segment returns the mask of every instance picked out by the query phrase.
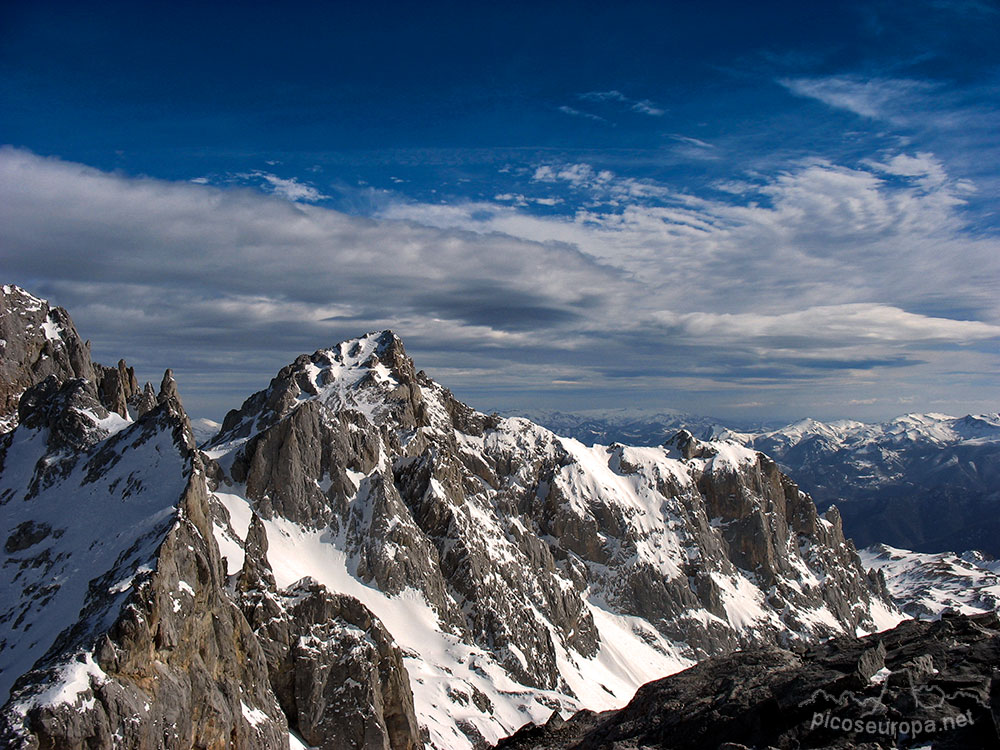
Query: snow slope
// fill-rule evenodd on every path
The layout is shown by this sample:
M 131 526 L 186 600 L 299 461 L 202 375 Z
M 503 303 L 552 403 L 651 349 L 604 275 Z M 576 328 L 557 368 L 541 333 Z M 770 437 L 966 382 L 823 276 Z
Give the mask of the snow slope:
M 308 575 L 336 592 L 356 597 L 381 619 L 405 654 L 418 717 L 428 729 L 434 748 L 473 748 L 472 740 L 458 726 L 464 722 L 472 723 L 487 741 L 493 744 L 529 721 L 545 721 L 555 708 L 570 714 L 583 707 L 600 710 L 624 706 L 641 684 L 685 668 L 693 663 L 640 618 L 621 617 L 591 602 L 590 606 L 603 636 L 601 651 L 590 659 L 563 649 L 559 668 L 577 699 L 560 692 L 532 689 L 513 680 L 488 650 L 465 642 L 447 631 L 420 592 L 410 589 L 392 597 L 358 579 L 351 571 L 352 561 L 342 549 L 346 544 L 329 530 L 307 530 L 281 518 L 263 521 L 268 535 L 269 557 L 278 587 L 286 587 Z M 252 513 L 251 502 L 238 494 L 219 491 L 216 495 L 229 513 L 232 528 L 216 525 L 216 538 L 233 574 L 243 565 L 241 538 L 245 537 Z M 492 705 L 492 711 L 484 711 L 479 706 Z
M 77 412 L 90 425 L 92 444 L 82 456 L 50 448 L 50 429 L 19 426 L 6 439 L 0 488 L 3 548 L 0 557 L 0 704 L 6 701 L 13 681 L 31 668 L 54 647 L 63 630 L 82 622 L 95 632 L 111 624 L 134 582 L 150 571 L 156 548 L 174 521 L 178 499 L 184 487 L 189 468 L 169 429 L 156 429 L 154 424 L 132 424 L 114 414 L 101 418 L 89 411 Z M 97 613 L 83 611 L 95 584 L 99 584 L 111 597 Z
M 969 615 L 1000 610 L 1000 571 L 997 562 L 985 559 L 981 553 L 971 551 L 960 555 L 949 552 L 934 554 L 918 553 L 882 544 L 859 551 L 864 566 L 880 570 L 885 577 L 891 595 L 901 609 L 912 617 L 925 620 L 938 619 L 947 612 Z

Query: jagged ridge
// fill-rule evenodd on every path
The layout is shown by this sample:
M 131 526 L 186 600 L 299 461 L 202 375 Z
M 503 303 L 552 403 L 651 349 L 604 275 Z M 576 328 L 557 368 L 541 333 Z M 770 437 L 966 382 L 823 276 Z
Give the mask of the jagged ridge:
M 660 448 L 590 447 L 554 435 L 524 419 L 504 419 L 475 412 L 413 367 L 396 335 L 384 330 L 299 358 L 225 419 L 219 435 L 209 443 L 216 493 L 225 509 L 216 532 L 234 570 L 250 509 L 261 515 L 286 582 L 310 574 L 337 590 L 352 590 L 383 618 L 403 647 L 414 652 L 407 662 L 410 673 L 429 675 L 415 690 L 417 709 L 439 748 L 500 737 L 520 715 L 546 715 L 553 707 L 622 702 L 642 681 L 649 663 L 671 672 L 705 656 L 760 642 L 790 643 L 840 633 L 869 632 L 898 620 L 880 579 L 866 575 L 834 512 L 821 518 L 808 498 L 764 456 L 731 443 L 702 443 L 686 435 Z M 432 629 L 439 644 L 431 657 L 420 653 L 427 631 L 409 632 L 400 602 L 412 588 L 437 622 Z M 486 677 L 461 665 L 475 657 Z M 484 694 L 483 709 L 468 699 L 477 692 Z M 458 687 L 466 703 L 451 696 Z
M 6 703 L 0 713 L 0 742 L 10 748 L 233 747 L 266 749 L 287 747 L 290 739 L 276 668 L 268 670 L 277 638 L 248 622 L 242 611 L 261 590 L 228 582 L 214 535 L 203 457 L 198 451 L 169 369 L 158 392 L 131 390 L 143 400 L 123 403 L 98 364 L 84 363 L 94 379 L 71 377 L 77 370 L 58 369 L 20 395 L 15 427 L 0 438 L 0 505 L 4 509 L 0 628 L 0 671 Z M 305 585 L 275 594 L 310 645 L 305 651 L 299 638 L 293 673 L 305 675 L 304 684 L 318 684 L 317 675 L 330 676 L 329 694 L 302 702 L 293 726 L 309 728 L 301 711 L 317 710 L 312 724 L 328 730 L 334 717 L 351 717 L 316 743 L 318 747 L 365 746 L 383 748 L 388 725 L 391 748 L 415 748 L 417 733 L 408 681 L 385 629 L 358 601 Z M 383 666 L 366 677 L 355 668 L 349 681 L 342 670 L 373 662 L 363 645 L 378 639 Z M 27 307 L 26 313 L 43 313 L 46 305 L 32 296 L 7 287 L 5 294 Z M 374 686 L 393 685 L 384 695 L 378 717 L 365 712 Z M 24 339 L 32 338 L 33 317 L 15 309 L 8 318 L 25 326 Z M 135 380 L 120 362 L 118 383 Z M 108 411 L 105 401 L 122 408 L 120 414 Z M 348 682 L 358 689 L 344 694 Z

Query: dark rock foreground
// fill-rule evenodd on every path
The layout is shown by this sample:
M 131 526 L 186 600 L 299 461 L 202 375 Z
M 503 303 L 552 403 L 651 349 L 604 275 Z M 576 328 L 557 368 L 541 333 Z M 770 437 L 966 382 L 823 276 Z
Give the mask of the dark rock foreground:
M 581 750 L 641 748 L 671 750 L 738 750 L 742 748 L 931 748 L 941 750 L 1000 747 L 1000 622 L 995 612 L 971 617 L 953 616 L 932 623 L 908 621 L 890 631 L 860 639 L 839 638 L 798 653 L 768 648 L 743 651 L 707 660 L 683 672 L 643 686 L 624 709 L 601 713 L 581 712 L 564 721 L 555 715 L 545 726 L 529 725 L 496 746 L 505 750 Z

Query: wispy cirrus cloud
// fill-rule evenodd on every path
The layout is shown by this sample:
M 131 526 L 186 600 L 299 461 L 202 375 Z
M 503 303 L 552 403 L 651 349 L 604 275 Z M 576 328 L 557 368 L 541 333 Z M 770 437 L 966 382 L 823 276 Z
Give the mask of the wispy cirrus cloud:
M 667 134 L 667 138 L 675 142 L 671 149 L 674 154 L 683 158 L 695 161 L 714 161 L 723 157 L 713 144 L 698 138 L 679 134 Z
M 569 106 L 564 105 L 559 107 L 558 106 L 559 111 L 568 115 L 605 123 L 609 122 L 604 118 L 592 113 L 582 111 Z
M 712 144 L 700 139 L 679 134 L 668 134 L 668 137 L 671 139 L 687 145 L 702 149 L 711 149 L 715 148 Z
M 920 99 L 933 93 L 939 86 L 931 82 L 908 79 L 878 78 L 863 78 L 852 76 L 830 76 L 807 78 L 782 78 L 779 83 L 796 95 L 816 99 L 832 107 L 849 111 L 861 116 L 873 119 L 896 121 L 911 115 L 914 99 Z
M 616 89 L 607 91 L 593 91 L 577 94 L 579 100 L 598 103 L 605 102 L 617 103 L 632 111 L 654 117 L 664 116 L 666 110 L 648 99 L 632 99 Z
M 1000 190 L 1000 183 L 995 166 L 1000 160 L 1000 141 L 995 137 L 1000 128 L 1000 109 L 996 105 L 1000 92 L 1000 81 L 994 76 L 963 84 L 952 82 L 883 76 L 863 76 L 853 74 L 816 77 L 783 78 L 778 82 L 795 95 L 819 101 L 834 109 L 853 113 L 877 126 L 879 131 L 866 133 L 867 125 L 859 123 L 859 132 L 849 134 L 853 140 L 867 138 L 874 152 L 885 148 L 886 138 L 918 151 L 932 153 L 951 170 L 975 180 L 979 195 L 968 198 L 982 226 L 994 226 L 995 207 L 988 197 Z

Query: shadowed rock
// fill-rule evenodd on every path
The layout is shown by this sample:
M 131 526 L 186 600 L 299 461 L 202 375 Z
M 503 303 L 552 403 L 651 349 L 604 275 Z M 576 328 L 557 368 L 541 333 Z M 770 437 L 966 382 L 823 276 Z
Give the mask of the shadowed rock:
M 642 747 L 651 750 L 707 750 L 742 747 L 873 749 L 930 744 L 940 750 L 1000 747 L 996 718 L 998 690 L 996 666 L 1000 661 L 1000 623 L 995 613 L 970 617 L 954 616 L 935 623 L 906 622 L 891 631 L 861 639 L 839 638 L 797 654 L 776 649 L 757 649 L 709 659 L 683 672 L 643 686 L 624 709 L 598 714 L 583 711 L 561 724 L 529 725 L 495 746 L 504 750 L 617 750 Z

